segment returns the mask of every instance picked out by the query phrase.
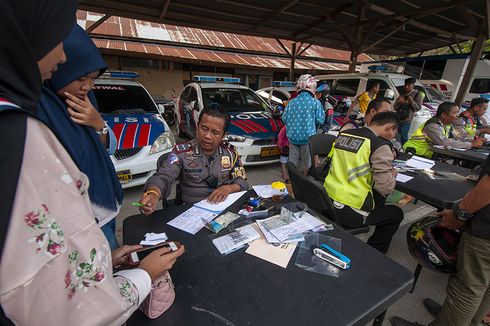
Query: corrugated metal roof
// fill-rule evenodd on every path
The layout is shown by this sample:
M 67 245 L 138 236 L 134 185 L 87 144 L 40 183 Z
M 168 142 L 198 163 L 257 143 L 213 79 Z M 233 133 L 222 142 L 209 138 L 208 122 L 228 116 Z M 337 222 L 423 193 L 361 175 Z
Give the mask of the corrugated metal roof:
M 166 41 L 206 46 L 219 47 L 229 51 L 238 50 L 242 50 L 284 54 L 284 51 L 275 39 L 205 30 L 194 28 L 155 23 L 119 17 L 111 17 L 93 31 L 94 36 L 102 35 L 133 38 L 139 38 L 158 41 Z M 350 52 L 313 45 L 306 50 L 302 55 L 306 57 L 329 59 L 348 62 L 350 56 Z M 88 27 L 104 16 L 101 14 L 78 10 L 77 15 L 78 23 L 84 28 Z M 368 56 L 361 54 L 357 59 L 361 61 L 368 61 L 372 59 Z M 286 47 L 290 48 L 292 42 L 285 40 L 281 40 Z
M 289 69 L 289 61 L 288 59 L 238 53 L 214 51 L 209 50 L 178 48 L 170 46 L 155 44 L 145 44 L 136 42 L 119 40 L 110 40 L 93 37 L 93 39 L 98 48 L 116 51 L 129 51 L 135 53 L 145 53 L 145 54 L 162 56 L 166 58 L 179 58 L 189 60 L 198 60 L 212 63 L 216 63 L 264 68 Z M 295 65 L 295 69 L 314 70 L 348 70 L 348 64 L 332 63 L 297 59 Z

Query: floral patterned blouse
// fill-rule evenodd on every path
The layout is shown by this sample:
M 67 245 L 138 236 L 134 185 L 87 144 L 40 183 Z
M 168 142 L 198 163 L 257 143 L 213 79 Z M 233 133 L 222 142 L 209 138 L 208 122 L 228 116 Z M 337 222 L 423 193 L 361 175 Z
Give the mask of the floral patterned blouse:
M 27 133 L 22 166 L 0 268 L 0 302 L 7 317 L 18 325 L 122 325 L 147 295 L 152 287 L 149 275 L 141 269 L 126 270 L 113 276 L 110 249 L 108 243 L 96 223 L 87 193 L 88 179 L 78 169 L 57 139 L 43 123 L 28 117 Z

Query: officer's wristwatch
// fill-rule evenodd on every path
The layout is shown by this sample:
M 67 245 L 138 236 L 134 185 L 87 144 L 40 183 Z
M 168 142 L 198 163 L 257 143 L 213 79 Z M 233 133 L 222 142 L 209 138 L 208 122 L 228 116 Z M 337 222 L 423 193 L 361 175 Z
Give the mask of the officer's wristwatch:
M 459 203 L 458 205 L 456 205 L 454 209 L 453 209 L 455 217 L 459 220 L 462 221 L 466 221 L 472 218 L 473 218 L 474 214 L 466 210 L 459 207 Z
M 96 133 L 100 136 L 105 135 L 109 132 L 109 128 L 107 124 L 108 123 L 104 123 L 104 127 L 100 130 L 96 130 Z

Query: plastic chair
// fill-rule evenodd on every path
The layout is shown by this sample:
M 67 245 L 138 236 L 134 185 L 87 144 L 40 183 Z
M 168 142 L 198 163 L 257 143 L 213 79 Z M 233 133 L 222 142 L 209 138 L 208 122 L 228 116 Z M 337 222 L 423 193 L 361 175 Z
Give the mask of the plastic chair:
M 182 191 L 179 183 L 177 183 L 176 186 L 176 195 L 175 199 L 172 199 L 162 198 L 162 203 L 163 207 L 167 208 L 170 206 L 178 206 L 183 204 L 184 203 L 182 199 Z M 161 155 L 157 161 L 157 170 L 164 164 L 167 159 L 169 155 L 168 153 L 166 154 Z
M 310 177 L 302 175 L 298 170 L 293 163 L 289 162 L 286 164 L 289 175 L 295 199 L 308 205 L 308 207 L 325 217 L 333 221 L 338 225 L 352 234 L 357 234 L 369 232 L 369 226 L 361 226 L 363 227 L 349 229 L 342 225 L 341 221 L 337 219 L 333 203 L 322 184 Z
M 324 170 L 329 167 L 326 167 L 324 163 L 318 166 L 314 166 L 314 155 L 322 156 L 326 157 L 329 153 L 335 141 L 336 137 L 332 135 L 328 134 L 315 134 L 309 138 L 309 146 L 312 165 L 310 169 L 310 175 L 315 179 L 321 181 L 325 178 L 326 171 Z

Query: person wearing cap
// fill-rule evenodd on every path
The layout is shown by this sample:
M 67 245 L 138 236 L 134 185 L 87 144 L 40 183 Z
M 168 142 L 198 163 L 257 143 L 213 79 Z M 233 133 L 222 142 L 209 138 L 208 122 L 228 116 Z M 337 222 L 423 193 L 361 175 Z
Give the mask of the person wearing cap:
M 316 99 L 315 94 L 317 87 L 317 80 L 312 76 L 307 74 L 299 77 L 297 84 L 298 94 L 294 99 L 290 100 L 284 111 L 282 118 L 287 130 L 287 136 L 289 140 L 289 160 L 301 171 L 306 175 L 311 163 L 310 153 L 308 143 L 310 136 L 316 134 L 317 127 L 323 124 L 325 120 L 325 114 L 324 109 L 320 101 Z
M 317 87 L 315 97 L 321 102 L 324 109 L 325 115 L 325 121 L 321 126 L 321 132 L 326 133 L 327 133 L 332 125 L 333 121 L 334 108 L 332 104 L 328 101 L 328 95 L 330 91 L 330 87 L 327 83 L 323 83 Z

